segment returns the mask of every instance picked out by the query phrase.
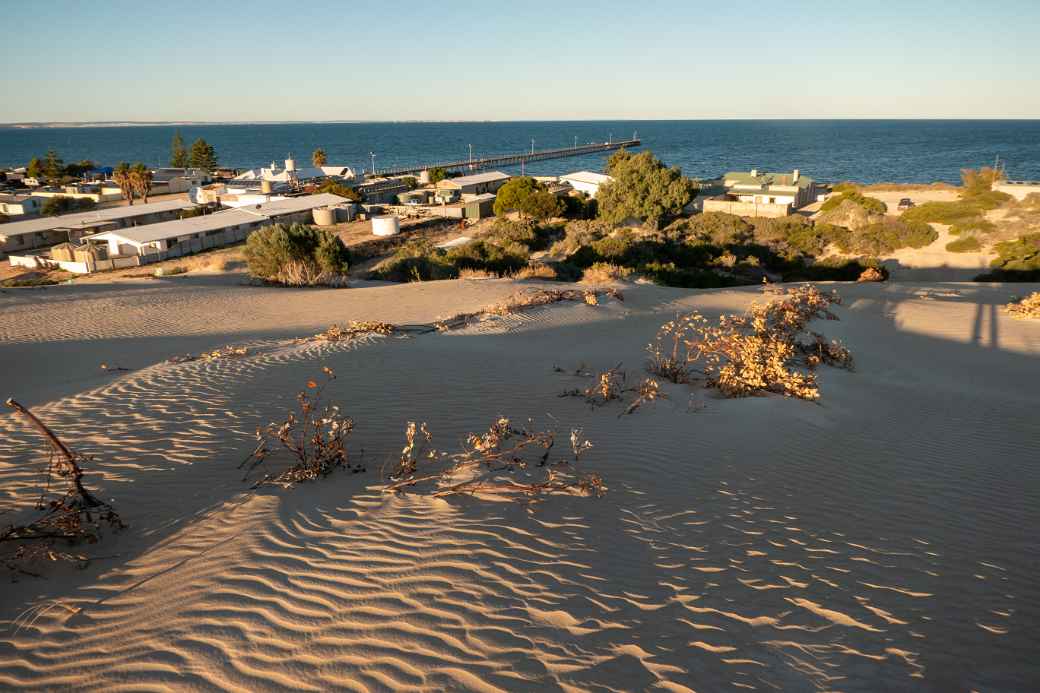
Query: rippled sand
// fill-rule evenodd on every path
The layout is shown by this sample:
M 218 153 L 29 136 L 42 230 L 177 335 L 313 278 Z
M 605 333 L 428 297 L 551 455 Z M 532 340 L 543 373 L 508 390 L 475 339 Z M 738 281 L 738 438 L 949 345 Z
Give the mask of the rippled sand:
M 967 284 L 838 286 L 846 305 L 821 329 L 852 347 L 858 371 L 822 370 L 820 404 L 769 397 L 723 401 L 701 390 L 668 385 L 668 397 L 627 416 L 556 395 L 585 381 L 554 372 L 553 366 L 640 369 L 655 328 L 678 311 L 697 308 L 709 315 L 744 309 L 757 290 L 684 291 L 647 286 L 626 287 L 625 303 L 558 304 L 446 334 L 371 338 L 353 345 L 292 344 L 292 339 L 353 318 L 419 323 L 496 302 L 518 288 L 514 282 L 445 282 L 332 291 L 241 287 L 219 278 L 182 278 L 161 281 L 0 293 L 0 353 L 4 392 L 28 403 L 69 442 L 98 459 L 88 482 L 105 490 L 131 528 L 91 549 L 98 558 L 86 569 L 56 567 L 46 579 L 5 580 L 0 595 L 0 688 L 318 690 L 861 690 L 1026 690 L 1040 680 L 1040 592 L 1035 575 L 1040 514 L 1040 323 L 1009 320 L 997 307 L 1033 287 L 993 287 Z M 601 499 L 554 497 L 530 509 L 518 504 L 380 494 L 374 470 L 399 449 L 406 420 L 425 420 L 443 448 L 501 415 L 583 429 L 595 445 L 586 461 L 610 486 Z M 368 474 L 341 474 L 291 490 L 250 490 L 237 466 L 251 449 L 254 427 L 280 417 L 304 382 L 328 365 L 339 374 L 328 393 L 356 419 L 354 450 L 370 461 Z M 38 439 L 16 419 L 0 414 L 0 509 L 33 501 L 39 485 Z M 168 365 L 165 358 L 234 343 L 251 346 L 249 358 Z M 134 370 L 102 373 L 101 362 Z

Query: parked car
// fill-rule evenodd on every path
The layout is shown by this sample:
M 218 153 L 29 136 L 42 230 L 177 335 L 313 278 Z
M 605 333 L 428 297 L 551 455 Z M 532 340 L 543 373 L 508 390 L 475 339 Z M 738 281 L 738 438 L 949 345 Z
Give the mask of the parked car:
M 898 210 L 903 211 L 911 208 L 915 206 L 915 204 L 912 199 L 908 198 L 902 198 L 898 205 Z

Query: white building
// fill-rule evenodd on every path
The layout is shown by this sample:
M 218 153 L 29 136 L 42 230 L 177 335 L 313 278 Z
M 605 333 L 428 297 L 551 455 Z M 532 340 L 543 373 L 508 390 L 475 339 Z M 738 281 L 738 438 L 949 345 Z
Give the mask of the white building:
M 29 195 L 5 194 L 0 194 L 0 213 L 9 217 L 13 217 L 39 214 L 42 208 L 43 199 Z
M 588 194 L 590 197 L 595 198 L 598 192 L 600 186 L 613 180 L 613 178 L 604 174 L 587 171 L 579 171 L 558 177 L 559 182 L 569 184 L 574 190 Z
M 302 182 L 329 177 L 336 177 L 346 179 L 352 179 L 356 177 L 352 169 L 346 166 L 339 166 L 307 167 L 297 168 L 295 161 L 291 159 L 285 159 L 285 168 L 279 168 L 276 162 L 272 161 L 270 167 L 253 169 L 248 170 L 236 176 L 233 180 L 238 181 L 267 181 L 273 183 L 288 183 L 292 181 Z
M 0 254 L 29 250 L 68 241 L 76 241 L 86 235 L 110 228 L 154 223 L 179 216 L 180 211 L 195 207 L 194 203 L 187 200 L 165 200 L 165 201 L 114 207 L 51 217 L 43 217 L 11 222 L 0 225 Z

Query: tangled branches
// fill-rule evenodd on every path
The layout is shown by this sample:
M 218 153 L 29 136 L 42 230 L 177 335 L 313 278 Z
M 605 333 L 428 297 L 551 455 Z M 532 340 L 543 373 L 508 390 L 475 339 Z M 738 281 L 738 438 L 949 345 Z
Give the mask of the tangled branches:
M 1006 313 L 1017 319 L 1040 319 L 1040 292 L 1033 292 L 1032 294 L 1018 301 L 1007 304 L 1004 308 Z
M 577 468 L 582 455 L 592 447 L 579 429 L 572 429 L 570 439 L 571 457 L 552 461 L 551 454 L 555 444 L 555 432 L 539 431 L 528 426 L 514 427 L 508 418 L 500 417 L 484 433 L 468 435 L 461 451 L 456 453 L 440 452 L 432 448 L 432 437 L 425 425 L 409 421 L 406 431 L 406 444 L 396 465 L 386 476 L 390 482 L 385 488 L 385 492 L 402 492 L 408 489 L 426 490 L 436 497 L 455 495 L 472 495 L 486 498 L 531 500 L 541 495 L 556 494 L 602 497 L 607 488 L 597 474 L 578 472 Z
M 298 339 L 297 343 L 320 341 L 327 342 L 335 342 L 350 341 L 363 336 L 372 334 L 386 336 L 393 334 L 398 330 L 397 326 L 389 323 L 377 321 L 350 321 L 347 326 L 333 325 L 326 330 L 311 337 Z
M 297 412 L 290 411 L 282 423 L 271 422 L 267 427 L 258 427 L 256 433 L 257 446 L 238 467 L 246 469 L 246 478 L 273 453 L 272 448 L 281 447 L 295 462 L 287 469 L 277 474 L 267 474 L 255 484 L 274 483 L 288 486 L 303 481 L 310 481 L 327 476 L 337 468 L 343 468 L 355 473 L 365 471 L 361 462 L 351 462 L 346 445 L 354 426 L 353 420 L 341 413 L 337 405 L 322 405 L 322 395 L 326 386 L 336 378 L 334 372 L 328 367 L 322 369 L 327 381 L 320 386 L 313 379 L 307 382 L 308 391 L 301 391 L 297 396 Z
M 621 400 L 626 393 L 634 393 L 634 396 L 619 416 L 631 414 L 644 403 L 666 397 L 660 390 L 659 384 L 653 378 L 647 378 L 634 387 L 625 387 L 627 376 L 620 364 L 595 376 L 595 382 L 588 387 L 571 389 L 560 393 L 559 397 L 582 397 L 593 408 L 606 405 L 613 401 Z M 573 373 L 579 376 L 592 376 L 582 364 Z M 556 372 L 567 372 L 556 366 Z
M 243 358 L 249 355 L 249 351 L 247 347 L 236 347 L 231 345 L 227 345 L 218 349 L 202 353 L 197 356 L 191 354 L 179 355 L 168 358 L 166 362 L 169 364 L 178 364 L 187 363 L 195 361 L 212 361 L 224 359 L 232 359 Z
M 72 553 L 58 548 L 60 543 L 68 545 L 99 542 L 105 525 L 114 530 L 122 529 L 126 526 L 111 505 L 99 499 L 84 486 L 82 462 L 89 461 L 87 457 L 70 449 L 39 419 L 21 404 L 9 398 L 5 404 L 23 416 L 49 442 L 50 456 L 46 471 L 47 485 L 34 509 L 42 514 L 24 524 L 12 524 L 0 530 L 0 547 L 12 546 L 12 550 L 0 552 L 0 560 L 12 570 L 34 575 L 17 564 L 39 560 L 67 560 L 85 563 L 88 559 L 85 555 Z M 67 480 L 67 487 L 63 494 L 51 494 L 50 483 L 56 477 Z
M 580 290 L 568 289 L 541 289 L 516 292 L 503 303 L 493 305 L 476 312 L 458 314 L 436 323 L 436 328 L 441 331 L 461 328 L 486 316 L 502 316 L 520 312 L 536 307 L 564 301 L 581 301 L 589 305 L 598 305 L 601 296 L 608 296 L 620 301 L 624 300 L 623 294 L 618 290 L 613 288 Z
M 812 285 L 789 289 L 786 293 L 766 289 L 776 297 L 764 304 L 755 303 L 744 315 L 722 315 L 717 325 L 712 325 L 697 311 L 662 325 L 655 342 L 648 346 L 650 372 L 676 382 L 690 382 L 697 372 L 703 374 L 706 385 L 720 390 L 727 397 L 740 397 L 769 392 L 811 400 L 818 399 L 819 393 L 814 370 L 821 363 L 849 369 L 853 368 L 852 354 L 840 342 L 828 340 L 818 333 L 811 333 L 812 341 L 798 341 L 808 323 L 817 318 L 838 320 L 828 307 L 841 304 L 837 293 L 823 294 Z

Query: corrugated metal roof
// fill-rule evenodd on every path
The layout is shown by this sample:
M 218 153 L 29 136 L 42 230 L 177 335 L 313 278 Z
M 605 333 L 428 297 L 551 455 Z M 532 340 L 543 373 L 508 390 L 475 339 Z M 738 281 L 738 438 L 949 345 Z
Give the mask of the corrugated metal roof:
M 753 186 L 764 188 L 771 186 L 792 187 L 808 187 L 814 180 L 810 177 L 801 174 L 797 182 L 793 181 L 793 173 L 778 173 L 768 172 L 760 173 L 756 176 L 752 176 L 750 172 L 727 172 L 723 178 L 725 186 Z
M 328 193 L 317 194 L 295 197 L 264 203 L 257 206 L 242 208 L 248 211 L 262 215 L 272 217 L 304 211 L 326 206 L 333 206 L 350 202 L 350 200 L 340 196 Z
M 92 239 L 115 237 L 138 243 L 146 243 L 204 232 L 224 229 L 265 220 L 264 216 L 237 209 L 229 209 L 201 216 L 134 227 L 112 230 L 86 237 Z
M 505 173 L 497 171 L 486 172 L 442 180 L 441 183 L 450 184 L 454 186 L 464 186 L 492 182 L 509 179 L 511 176 Z
M 167 200 L 165 201 L 108 208 L 52 217 L 46 217 L 7 223 L 0 226 L 0 236 L 8 237 L 57 229 L 66 229 L 85 228 L 102 223 L 162 212 L 176 211 L 196 207 L 195 203 L 185 200 Z

